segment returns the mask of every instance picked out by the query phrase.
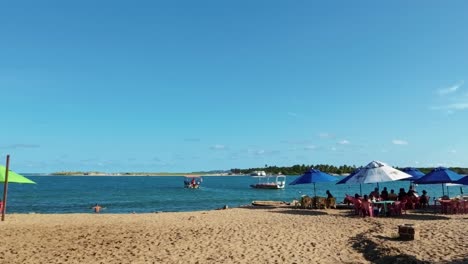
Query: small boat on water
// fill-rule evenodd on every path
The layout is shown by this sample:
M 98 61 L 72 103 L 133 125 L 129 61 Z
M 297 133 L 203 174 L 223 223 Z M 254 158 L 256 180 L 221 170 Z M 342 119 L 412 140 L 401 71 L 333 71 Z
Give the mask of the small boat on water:
M 184 183 L 184 188 L 198 189 L 203 181 L 203 178 L 200 176 L 185 176 Z
M 258 178 L 258 183 L 250 185 L 252 188 L 263 189 L 284 189 L 286 184 L 286 176 L 282 175 L 276 175 L 278 176 L 270 175 L 265 175 L 263 176 L 254 176 L 254 178 Z
M 249 174 L 252 176 L 265 176 L 267 175 L 265 171 L 254 171 Z

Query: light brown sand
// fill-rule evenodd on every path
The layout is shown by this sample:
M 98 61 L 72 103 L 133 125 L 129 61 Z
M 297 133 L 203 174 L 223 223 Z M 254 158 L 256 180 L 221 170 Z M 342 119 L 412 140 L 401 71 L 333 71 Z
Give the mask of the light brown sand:
M 250 263 L 412 263 L 418 263 L 424 261 L 428 263 L 468 263 L 468 215 L 449 216 L 428 214 L 411 214 L 397 218 L 362 218 L 350 216 L 348 210 L 308 210 L 284 208 L 240 208 L 224 210 L 199 212 L 115 215 L 105 214 L 69 214 L 65 215 L 17 214 L 7 215 L 6 221 L 0 223 L 0 263 Z M 407 242 L 396 240 L 397 225 L 405 223 L 420 224 L 421 239 Z

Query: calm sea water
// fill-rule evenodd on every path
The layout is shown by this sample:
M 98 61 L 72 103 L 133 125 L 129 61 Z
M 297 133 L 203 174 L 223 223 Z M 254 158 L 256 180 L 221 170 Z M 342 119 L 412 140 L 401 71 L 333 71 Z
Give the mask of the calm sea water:
M 199 189 L 183 189 L 183 177 L 150 177 L 146 176 L 118 177 L 93 177 L 27 176 L 38 184 L 34 185 L 28 184 L 9 184 L 7 212 L 13 213 L 89 213 L 96 202 L 106 208 L 102 213 L 161 212 L 210 210 L 225 206 L 236 207 L 249 204 L 254 200 L 273 200 L 290 202 L 304 194 L 313 195 L 313 184 L 308 184 L 289 186 L 282 190 L 265 190 L 249 188 L 249 184 L 256 183 L 256 179 L 249 176 L 204 177 L 203 186 Z M 343 199 L 346 193 L 350 194 L 359 193 L 359 185 L 337 185 L 333 183 L 316 183 L 316 195 L 325 196 L 325 190 L 330 190 L 339 201 Z M 431 197 L 441 196 L 443 188 L 439 185 L 421 185 L 416 188 L 420 193 L 424 188 Z M 407 190 L 409 182 L 404 181 L 379 184 L 381 188 L 385 186 L 398 192 L 399 188 L 403 187 Z M 448 188 L 451 196 L 459 195 L 461 191 L 468 194 L 468 186 L 463 187 L 453 186 Z M 372 184 L 362 185 L 363 194 L 370 193 L 376 185 Z M 287 183 L 292 181 L 298 176 L 287 176 Z

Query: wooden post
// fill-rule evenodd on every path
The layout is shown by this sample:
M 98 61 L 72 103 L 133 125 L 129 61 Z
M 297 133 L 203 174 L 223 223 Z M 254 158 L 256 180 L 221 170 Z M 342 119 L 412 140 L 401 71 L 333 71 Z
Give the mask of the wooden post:
M 6 160 L 6 164 L 5 179 L 4 183 L 3 202 L 2 212 L 1 221 L 4 221 L 6 211 L 7 201 L 8 180 L 9 165 L 10 155 L 7 155 Z

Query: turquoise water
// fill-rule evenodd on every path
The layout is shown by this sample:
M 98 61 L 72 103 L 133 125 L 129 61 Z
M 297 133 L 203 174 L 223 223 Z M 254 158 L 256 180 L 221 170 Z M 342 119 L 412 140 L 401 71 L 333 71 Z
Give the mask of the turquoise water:
M 210 210 L 224 206 L 235 207 L 249 204 L 254 200 L 273 200 L 290 202 L 304 194 L 313 195 L 313 185 L 309 184 L 289 186 L 282 190 L 265 190 L 249 188 L 249 184 L 256 183 L 256 179 L 248 176 L 241 176 L 205 177 L 201 189 L 183 189 L 183 177 L 150 177 L 144 176 L 120 177 L 92 177 L 28 176 L 38 184 L 9 184 L 7 212 L 13 213 L 89 213 L 96 202 L 105 207 L 104 213 L 117 213 L 175 211 L 187 211 Z M 330 190 L 339 202 L 343 199 L 346 193 L 350 194 L 359 193 L 359 185 L 337 185 L 333 183 L 316 183 L 316 195 L 325 196 L 325 190 Z M 420 193 L 424 188 L 431 197 L 443 195 L 441 184 L 436 185 L 421 185 L 416 188 Z M 385 186 L 398 192 L 399 188 L 403 187 L 407 190 L 409 182 L 403 181 L 399 182 L 381 183 L 380 188 Z M 362 186 L 363 194 L 370 193 L 376 185 L 371 183 Z M 449 187 L 450 196 L 460 195 L 460 186 Z M 287 183 L 291 182 L 298 176 L 287 176 Z M 461 191 L 468 194 L 468 186 L 464 186 Z

